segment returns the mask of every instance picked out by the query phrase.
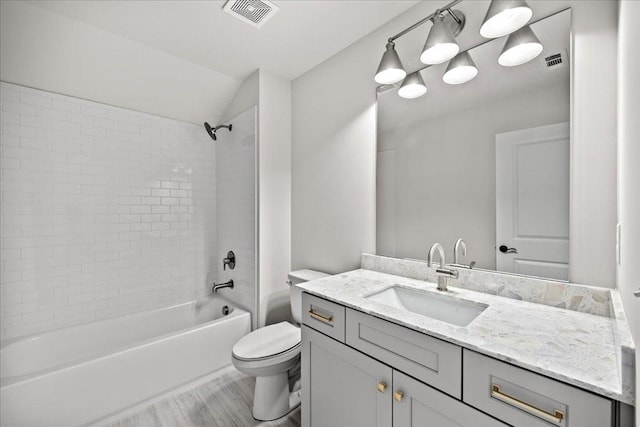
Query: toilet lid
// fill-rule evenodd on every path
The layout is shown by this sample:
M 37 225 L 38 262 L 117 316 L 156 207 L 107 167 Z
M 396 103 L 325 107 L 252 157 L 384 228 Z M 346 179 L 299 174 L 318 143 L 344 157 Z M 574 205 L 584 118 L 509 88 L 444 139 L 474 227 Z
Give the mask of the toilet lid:
M 270 357 L 287 351 L 299 345 L 301 341 L 301 334 L 300 329 L 287 322 L 282 322 L 275 324 L 260 328 L 241 338 L 233 347 L 233 354 L 236 358 L 243 359 L 256 359 Z

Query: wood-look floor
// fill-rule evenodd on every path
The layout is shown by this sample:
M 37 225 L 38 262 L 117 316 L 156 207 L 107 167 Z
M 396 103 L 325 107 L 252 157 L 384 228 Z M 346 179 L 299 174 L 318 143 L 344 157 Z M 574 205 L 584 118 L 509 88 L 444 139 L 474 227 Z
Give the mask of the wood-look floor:
M 236 427 L 253 426 L 270 427 L 274 426 L 291 427 L 300 427 L 300 408 L 296 409 L 286 416 L 276 421 L 264 422 L 256 421 L 252 416 L 252 407 L 255 378 L 246 376 L 234 369 L 226 370 L 222 375 L 187 392 L 165 399 L 150 406 L 140 412 L 133 414 L 109 424 L 108 427 L 145 427 L 149 426 L 174 427 L 204 426 L 211 427 Z

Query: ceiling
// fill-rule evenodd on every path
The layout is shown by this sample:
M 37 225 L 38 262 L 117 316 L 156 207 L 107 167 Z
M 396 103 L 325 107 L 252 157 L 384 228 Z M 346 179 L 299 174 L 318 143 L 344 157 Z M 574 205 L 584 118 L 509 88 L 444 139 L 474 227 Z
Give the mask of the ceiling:
M 237 79 L 243 80 L 258 68 L 266 69 L 282 77 L 293 79 L 319 64 L 417 3 L 419 0 L 324 0 L 274 0 L 280 10 L 259 30 L 224 12 L 222 0 L 122 1 L 84 1 L 34 0 L 31 4 L 85 23 Z

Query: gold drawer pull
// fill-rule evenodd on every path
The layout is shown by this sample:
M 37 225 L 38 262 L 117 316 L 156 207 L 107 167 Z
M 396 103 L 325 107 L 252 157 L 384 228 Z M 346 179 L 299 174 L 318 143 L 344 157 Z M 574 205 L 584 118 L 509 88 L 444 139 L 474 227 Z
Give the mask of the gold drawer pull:
M 394 394 L 394 398 L 397 402 L 401 402 L 403 398 L 404 394 L 402 391 L 396 391 Z
M 317 313 L 312 310 L 309 310 L 308 313 L 311 317 L 319 321 L 326 323 L 331 323 L 333 320 L 333 316 L 325 316 L 321 314 Z
M 501 392 L 500 386 L 496 384 L 492 384 L 491 396 L 499 400 L 538 417 L 546 421 L 558 424 L 562 423 L 565 414 L 562 411 L 555 409 L 553 414 L 546 412 L 518 399 Z
M 387 388 L 387 384 L 384 382 L 380 382 L 377 384 L 377 388 L 379 392 L 383 393 L 385 392 Z

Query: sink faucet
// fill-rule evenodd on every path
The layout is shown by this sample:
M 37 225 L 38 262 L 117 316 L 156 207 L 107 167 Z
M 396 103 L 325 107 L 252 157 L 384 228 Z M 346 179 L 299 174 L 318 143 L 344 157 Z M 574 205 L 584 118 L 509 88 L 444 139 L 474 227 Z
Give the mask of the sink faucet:
M 228 282 L 216 284 L 216 283 L 213 284 L 212 291 L 213 293 L 217 293 L 218 291 L 219 290 L 223 288 L 228 288 L 233 289 L 234 287 L 234 283 L 233 279 L 232 279 L 228 281 Z
M 466 256 L 467 250 L 466 244 L 464 240 L 460 237 L 456 242 L 454 246 L 454 250 L 453 255 L 454 258 L 453 263 L 455 264 L 459 264 L 459 253 L 460 252 L 458 252 L 461 248 L 462 256 Z
M 437 252 L 440 258 L 440 267 L 435 269 L 438 276 L 437 287 L 438 291 L 447 291 L 447 280 L 450 278 L 458 278 L 458 271 L 453 269 L 449 269 L 445 267 L 445 260 L 444 251 L 442 247 L 439 243 L 434 243 L 431 247 L 428 254 L 428 266 L 432 268 L 434 254 Z
M 476 263 L 475 261 L 471 261 L 469 265 L 461 264 L 459 260 L 461 252 L 462 256 L 467 256 L 467 248 L 466 243 L 463 239 L 459 238 L 456 242 L 454 246 L 454 252 L 453 250 L 454 258 L 453 262 L 451 266 L 463 268 L 473 269 Z

